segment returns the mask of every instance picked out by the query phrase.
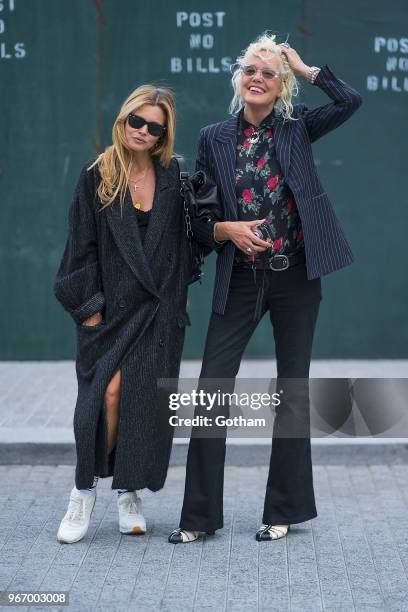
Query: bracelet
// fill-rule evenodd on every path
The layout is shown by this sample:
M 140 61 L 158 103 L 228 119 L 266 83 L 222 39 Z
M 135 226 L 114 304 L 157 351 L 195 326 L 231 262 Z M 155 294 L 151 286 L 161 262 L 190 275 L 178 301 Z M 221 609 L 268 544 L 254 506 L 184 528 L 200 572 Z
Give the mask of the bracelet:
M 308 81 L 313 85 L 316 79 L 316 78 L 320 71 L 320 68 L 315 66 L 311 66 L 309 67 L 308 68 L 308 72 L 306 77 Z
M 227 241 L 218 241 L 215 237 L 216 222 L 215 224 L 214 222 L 213 229 L 213 238 L 214 242 L 216 242 L 218 244 L 223 244 Z

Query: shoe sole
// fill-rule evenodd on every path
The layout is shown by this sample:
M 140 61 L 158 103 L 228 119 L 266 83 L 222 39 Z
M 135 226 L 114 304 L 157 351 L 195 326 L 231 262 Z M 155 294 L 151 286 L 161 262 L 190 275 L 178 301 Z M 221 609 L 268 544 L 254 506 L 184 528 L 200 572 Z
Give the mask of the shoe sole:
M 145 535 L 146 533 L 146 531 L 141 529 L 140 527 L 135 527 L 130 530 L 124 530 L 120 529 L 120 533 L 130 535 Z
M 81 537 L 74 540 L 64 540 L 57 537 L 58 542 L 62 544 L 68 544 L 75 543 L 81 540 L 85 537 L 86 534 L 83 535 L 85 536 L 81 536 Z

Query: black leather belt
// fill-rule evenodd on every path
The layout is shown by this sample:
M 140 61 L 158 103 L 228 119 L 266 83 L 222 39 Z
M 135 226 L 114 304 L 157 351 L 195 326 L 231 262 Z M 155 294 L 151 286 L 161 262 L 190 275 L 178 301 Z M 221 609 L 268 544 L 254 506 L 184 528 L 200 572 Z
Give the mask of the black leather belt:
M 279 255 L 275 255 L 271 257 L 259 259 L 253 263 L 247 260 L 242 260 L 236 259 L 233 263 L 237 266 L 249 269 L 264 270 L 283 271 L 294 265 L 300 264 L 305 262 L 305 252 L 303 250 L 295 254 Z

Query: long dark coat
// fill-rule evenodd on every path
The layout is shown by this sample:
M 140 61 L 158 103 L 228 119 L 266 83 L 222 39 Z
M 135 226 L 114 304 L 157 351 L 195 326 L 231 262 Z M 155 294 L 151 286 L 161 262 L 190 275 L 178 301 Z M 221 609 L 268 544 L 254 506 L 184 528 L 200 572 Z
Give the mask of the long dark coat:
M 178 378 L 186 325 L 190 324 L 186 308 L 190 259 L 185 230 L 177 167 L 174 159 L 167 170 L 155 159 L 156 183 L 153 206 L 144 245 L 141 240 L 135 211 L 132 206 L 131 195 L 127 189 L 122 216 L 119 201 L 101 211 L 96 191 L 100 178 L 97 168 L 86 171 L 91 162 L 83 168 L 69 212 L 69 230 L 68 239 L 54 286 L 55 295 L 75 321 L 77 338 L 76 370 L 78 382 L 78 394 L 74 418 L 74 429 L 77 453 L 75 483 L 77 488 L 91 487 L 94 475 L 113 476 L 112 488 L 142 489 L 146 487 L 155 492 L 164 486 L 172 443 L 172 429 L 164 433 L 158 425 L 157 378 Z M 111 455 L 107 455 L 107 426 L 104 408 L 104 396 L 107 385 L 119 367 L 121 371 L 121 402 L 117 444 Z M 83 326 L 82 322 L 99 310 L 103 315 L 103 322 L 95 326 Z

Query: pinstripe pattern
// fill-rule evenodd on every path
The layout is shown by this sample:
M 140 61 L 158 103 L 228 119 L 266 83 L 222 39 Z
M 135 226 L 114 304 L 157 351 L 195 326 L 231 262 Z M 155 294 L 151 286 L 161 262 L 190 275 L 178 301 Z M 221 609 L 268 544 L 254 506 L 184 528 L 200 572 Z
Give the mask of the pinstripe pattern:
M 313 279 L 351 264 L 353 260 L 352 252 L 333 209 L 316 172 L 311 144 L 346 121 L 362 104 L 362 97 L 357 91 L 334 75 L 326 64 L 321 69 L 314 83 L 332 99 L 329 103 L 310 110 L 303 104 L 295 105 L 293 115 L 298 121 L 286 121 L 280 116 L 274 125 L 274 138 L 277 157 L 287 182 L 294 195 L 303 226 L 308 278 Z M 201 129 L 196 168 L 205 170 L 217 183 L 224 205 L 226 220 L 238 220 L 235 189 L 237 116 Z M 217 249 L 218 253 L 212 310 L 220 314 L 224 314 L 232 269 L 235 246 L 230 240 L 221 247 L 213 242 L 211 226 L 194 228 L 196 238 Z
M 118 196 L 112 205 L 100 211 L 100 203 L 96 195 L 100 179 L 98 168 L 87 171 L 90 161 L 83 169 L 70 207 L 68 237 L 54 285 L 55 295 L 77 324 L 76 370 L 78 385 L 78 393 L 73 422 L 77 456 L 75 484 L 80 490 L 92 486 L 94 475 L 113 476 L 112 488 L 135 490 L 147 487 L 153 491 L 161 490 L 166 478 L 173 434 L 160 419 L 163 404 L 157 392 L 158 378 L 178 379 L 186 326 L 190 324 L 186 308 L 190 257 L 184 224 L 182 202 L 179 192 L 178 169 L 175 161 L 166 169 L 154 158 L 156 181 L 153 207 L 144 243 L 140 241 L 139 227 L 128 188 L 121 211 Z M 121 369 L 120 406 L 120 419 L 117 444 L 108 456 L 104 395 L 109 382 L 117 369 Z M 104 320 L 99 325 L 83 326 L 83 321 L 101 309 Z

